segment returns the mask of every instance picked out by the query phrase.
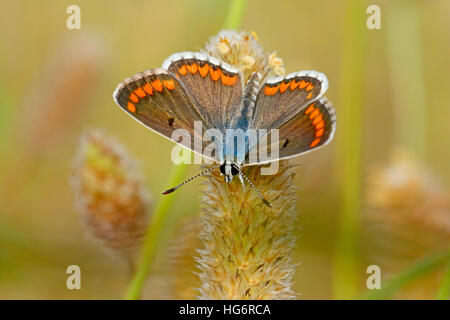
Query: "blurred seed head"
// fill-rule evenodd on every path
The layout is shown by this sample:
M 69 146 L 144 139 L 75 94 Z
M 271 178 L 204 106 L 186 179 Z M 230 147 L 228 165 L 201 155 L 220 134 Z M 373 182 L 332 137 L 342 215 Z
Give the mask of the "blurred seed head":
M 242 71 L 244 77 L 244 81 L 247 82 L 253 72 L 259 71 L 263 78 L 270 76 L 277 76 L 285 74 L 282 59 L 276 56 L 276 52 L 269 55 L 263 50 L 259 43 L 259 39 L 255 32 L 236 31 L 226 30 L 222 30 L 216 35 L 210 38 L 205 47 L 204 51 L 211 55 L 236 67 Z
M 166 254 L 166 271 L 170 278 L 168 282 L 171 288 L 171 299 L 181 300 L 182 299 L 195 299 L 197 293 L 196 290 L 199 284 L 199 280 L 194 271 L 195 269 L 195 262 L 194 257 L 201 242 L 198 236 L 202 229 L 201 219 L 198 216 L 182 221 L 176 229 L 175 235 L 169 245 Z
M 21 113 L 27 112 L 27 117 L 20 117 L 19 121 L 24 121 L 24 125 L 20 126 L 24 132 L 24 139 L 27 143 L 27 150 L 33 152 L 41 152 L 47 148 L 63 140 L 66 135 L 78 122 L 84 110 L 83 106 L 86 99 L 94 90 L 96 81 L 101 73 L 104 59 L 104 46 L 102 40 L 95 37 L 83 35 L 83 34 L 63 43 L 54 50 L 45 66 L 38 76 L 35 82 L 29 85 L 21 103 L 23 109 Z
M 174 227 L 173 233 L 168 242 L 164 242 L 164 250 L 160 251 L 152 268 L 152 272 L 147 280 L 146 290 L 142 293 L 142 299 L 173 300 L 192 300 L 196 298 L 199 279 L 195 272 L 195 262 L 194 257 L 201 242 L 198 236 L 201 231 L 202 227 L 201 221 L 198 216 L 182 218 Z
M 368 206 L 375 212 L 372 214 L 374 219 L 381 219 L 387 223 L 406 224 L 414 224 L 418 226 L 423 230 L 427 229 L 434 233 L 438 233 L 450 239 L 450 202 L 447 194 L 434 176 L 411 156 L 405 152 L 399 150 L 395 152 L 391 161 L 386 167 L 376 169 L 370 176 L 367 198 Z
M 433 252 L 440 250 L 446 250 L 450 245 L 450 203 L 448 194 L 440 184 L 435 176 L 408 153 L 397 149 L 388 164 L 376 169 L 370 174 L 365 207 L 362 222 L 362 242 L 368 264 L 379 264 L 387 277 L 409 266 L 412 262 Z M 437 274 L 432 274 L 409 286 L 397 294 L 396 298 L 407 299 L 409 294 L 416 297 L 434 298 L 441 277 Z
M 136 164 L 130 157 L 126 151 L 117 141 L 98 130 L 94 130 L 83 134 L 75 159 L 71 179 L 71 183 L 76 199 L 75 203 L 82 216 L 88 233 L 106 247 L 125 259 L 132 265 L 135 254 L 145 233 L 148 219 L 147 214 L 150 204 L 150 197 L 144 185 L 143 178 L 138 169 Z

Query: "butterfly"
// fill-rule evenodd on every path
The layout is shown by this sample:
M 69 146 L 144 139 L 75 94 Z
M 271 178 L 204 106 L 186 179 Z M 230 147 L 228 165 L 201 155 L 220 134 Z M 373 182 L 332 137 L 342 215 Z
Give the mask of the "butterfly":
M 256 140 L 245 138 L 239 148 L 234 145 L 236 138 L 223 137 L 214 141 L 219 146 L 214 154 L 200 151 L 201 155 L 215 162 L 215 164 L 179 185 L 164 192 L 163 194 L 171 193 L 186 183 L 218 167 L 226 182 L 231 182 L 234 175 L 239 177 L 242 184 L 247 181 L 266 205 L 271 206 L 254 185 L 242 172 L 241 168 L 246 165 L 255 165 L 294 157 L 326 145 L 333 137 L 336 125 L 336 119 L 333 105 L 323 96 L 328 88 L 328 81 L 325 75 L 316 71 L 301 71 L 281 77 L 269 78 L 256 70 L 245 84 L 242 72 L 225 62 L 201 52 L 183 52 L 171 55 L 163 63 L 161 68 L 144 71 L 122 81 L 115 90 L 113 96 L 116 103 L 127 113 L 146 127 L 165 137 L 194 151 L 192 145 L 200 145 L 205 151 L 210 143 L 195 130 L 195 123 L 200 123 L 206 129 L 212 129 L 223 134 L 228 130 L 266 130 L 265 139 L 270 138 L 272 143 L 261 145 L 261 136 L 256 136 Z M 249 156 L 264 149 L 272 155 L 262 159 Z M 174 132 L 182 132 L 181 136 L 174 137 Z M 276 128 L 277 135 L 272 134 Z

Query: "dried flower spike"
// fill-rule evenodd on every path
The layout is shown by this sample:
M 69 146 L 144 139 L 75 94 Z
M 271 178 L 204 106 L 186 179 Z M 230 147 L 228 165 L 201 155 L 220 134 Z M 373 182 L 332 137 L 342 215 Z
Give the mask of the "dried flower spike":
M 269 66 L 271 67 L 276 76 L 280 76 L 285 74 L 284 63 L 282 59 L 277 56 L 276 51 L 269 56 L 268 61 Z
M 71 178 L 71 184 L 76 197 L 76 205 L 81 213 L 88 232 L 105 246 L 125 259 L 132 265 L 135 253 L 139 246 L 147 225 L 147 213 L 149 208 L 150 198 L 144 186 L 143 179 L 136 166 L 122 146 L 116 141 L 99 131 L 91 131 L 82 136 L 81 144 L 77 153 Z
M 222 30 L 216 35 L 210 38 L 205 47 L 204 51 L 211 55 L 228 63 L 240 69 L 243 73 L 245 82 L 247 82 L 253 72 L 257 71 L 261 74 L 262 78 L 269 76 L 277 76 L 285 74 L 282 59 L 276 56 L 276 52 L 269 56 L 258 43 L 259 39 L 255 32 L 251 32 Z
M 295 168 L 286 161 L 281 161 L 279 171 L 276 175 L 264 176 L 260 174 L 260 168 L 256 166 L 250 167 L 245 172 L 261 192 L 271 199 L 272 208 L 263 205 L 253 190 L 249 188 L 243 190 L 238 180 L 224 185 L 223 179 L 217 171 L 212 172 L 208 179 L 203 197 L 203 210 L 202 215 L 204 226 L 202 236 L 204 248 L 199 251 L 198 266 L 201 271 L 199 275 L 202 283 L 200 290 L 200 298 L 205 299 L 294 299 L 295 295 L 291 288 L 295 265 L 292 261 L 291 254 L 295 244 L 295 239 L 291 233 L 296 215 L 296 195 L 297 189 L 294 185 Z

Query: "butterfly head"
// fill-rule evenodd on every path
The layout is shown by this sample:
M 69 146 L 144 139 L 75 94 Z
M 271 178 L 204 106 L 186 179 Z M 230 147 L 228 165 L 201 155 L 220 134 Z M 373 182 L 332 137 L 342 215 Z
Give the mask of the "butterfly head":
M 238 175 L 241 171 L 241 169 L 239 165 L 235 163 L 230 161 L 227 161 L 220 165 L 220 171 L 225 177 L 225 183 L 226 181 L 228 183 L 232 181 L 233 177 L 233 176 Z
M 225 182 L 230 183 L 232 180 L 233 176 L 238 175 L 241 181 L 243 188 L 245 188 L 244 183 L 244 178 L 248 182 L 250 186 L 254 189 L 258 196 L 263 202 L 263 203 L 269 207 L 271 207 L 271 205 L 263 196 L 249 178 L 245 176 L 241 169 L 240 165 L 234 162 L 230 161 L 226 161 L 223 163 L 214 165 L 208 168 L 196 175 L 185 181 L 177 186 L 163 192 L 163 194 L 169 194 L 173 192 L 188 182 L 193 180 L 198 177 L 203 175 L 218 167 L 219 167 L 221 174 L 225 176 Z

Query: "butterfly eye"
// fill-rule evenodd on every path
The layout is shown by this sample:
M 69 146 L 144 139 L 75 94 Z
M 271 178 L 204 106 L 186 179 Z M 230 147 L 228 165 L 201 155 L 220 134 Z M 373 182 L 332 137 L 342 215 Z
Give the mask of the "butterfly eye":
M 224 176 L 225 174 L 225 164 L 222 164 L 220 167 L 220 171 Z
M 239 167 L 233 164 L 232 164 L 231 168 L 231 172 L 233 176 L 238 174 L 240 170 L 239 171 Z

